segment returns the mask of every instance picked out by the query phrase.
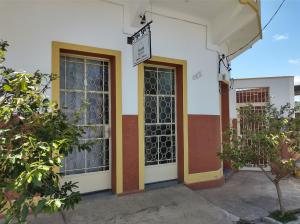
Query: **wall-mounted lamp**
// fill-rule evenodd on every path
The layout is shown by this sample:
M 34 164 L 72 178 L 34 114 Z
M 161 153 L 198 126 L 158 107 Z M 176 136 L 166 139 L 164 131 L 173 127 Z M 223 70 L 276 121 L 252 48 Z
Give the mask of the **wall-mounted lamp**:
M 142 15 L 140 15 L 140 20 L 141 18 L 140 24 L 143 25 L 145 24 L 147 20 L 146 19 L 146 14 L 145 13 Z
M 228 62 L 228 58 L 224 55 L 226 54 L 221 54 L 223 55 L 219 55 L 219 75 L 221 72 L 221 62 L 223 65 L 227 70 L 229 72 L 231 71 L 231 67 L 229 66 L 231 66 L 229 60 Z

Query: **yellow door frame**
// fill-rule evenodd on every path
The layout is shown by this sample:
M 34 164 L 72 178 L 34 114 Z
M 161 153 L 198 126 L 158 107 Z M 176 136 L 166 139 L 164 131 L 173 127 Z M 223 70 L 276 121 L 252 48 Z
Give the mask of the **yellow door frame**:
M 183 78 L 182 76 L 183 100 L 183 126 L 182 124 L 183 130 L 183 144 L 184 156 L 183 161 L 184 165 L 183 170 L 184 168 L 184 182 L 186 182 L 186 178 L 188 175 L 188 128 L 187 105 L 187 61 L 185 60 L 176 59 L 156 56 L 153 56 L 149 61 L 149 63 L 153 62 L 164 63 L 170 64 L 178 66 L 182 66 L 182 72 Z M 144 138 L 144 68 L 145 64 L 143 63 L 138 65 L 138 116 L 139 150 L 139 190 L 144 190 L 145 185 L 144 182 L 145 157 L 144 146 L 145 145 Z
M 155 56 L 153 56 L 149 61 L 150 64 L 154 62 L 161 63 L 165 63 L 169 64 L 182 66 L 182 76 L 183 104 L 183 149 L 184 153 L 183 154 L 184 158 L 183 159 L 184 178 L 184 183 L 188 185 L 190 184 L 202 182 L 211 181 L 219 179 L 223 177 L 223 168 L 217 169 L 219 170 L 189 174 L 189 156 L 188 152 L 189 148 L 188 139 L 188 124 L 187 101 L 187 61 L 183 60 L 170 58 Z M 144 139 L 144 68 L 145 64 L 143 63 L 138 66 L 138 112 L 139 146 L 139 190 L 144 190 L 144 170 L 145 166 Z
M 121 52 L 119 51 L 100 48 L 86 46 L 82 45 L 53 41 L 52 44 L 52 74 L 60 76 L 60 53 L 62 49 L 67 50 L 76 51 L 85 53 L 89 53 L 105 55 L 114 57 L 115 61 L 115 72 L 116 104 L 116 143 L 116 158 L 115 165 L 116 163 L 115 172 L 116 178 L 115 176 L 116 184 L 115 182 L 116 193 L 119 194 L 123 192 L 123 166 L 122 131 L 122 88 L 121 65 Z M 57 103 L 59 106 L 60 96 L 60 85 L 59 78 L 52 81 L 52 101 Z

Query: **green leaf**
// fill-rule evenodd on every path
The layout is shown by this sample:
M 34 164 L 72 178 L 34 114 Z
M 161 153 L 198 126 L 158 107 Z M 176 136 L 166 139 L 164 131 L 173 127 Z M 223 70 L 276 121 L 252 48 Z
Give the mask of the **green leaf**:
M 44 150 L 49 151 L 50 150 L 48 146 L 42 145 L 40 145 L 39 148 Z
M 14 137 L 15 140 L 19 139 L 23 136 L 20 134 L 16 134 Z
M 37 214 L 41 212 L 45 206 L 47 201 L 46 199 L 43 199 L 39 200 L 39 201 L 37 205 L 34 209 L 34 213 Z
M 22 215 L 22 220 L 26 220 L 27 217 L 29 213 L 29 207 L 26 203 L 24 206 L 23 204 Z
M 58 199 L 59 200 L 55 200 L 55 202 L 54 202 L 56 207 L 59 208 L 60 208 L 62 204 L 60 200 Z
M 49 171 L 50 169 L 50 167 L 49 166 L 45 166 L 45 165 L 41 167 L 42 170 Z
M 42 177 L 42 173 L 37 173 L 37 177 L 38 181 L 41 181 Z
M 32 181 L 32 177 L 31 174 L 27 180 L 28 183 L 31 183 Z
M 0 185 L 2 191 L 9 192 L 18 192 L 19 196 L 14 201 L 13 206 L 7 208 L 6 216 L 10 222 L 12 217 L 17 217 L 16 223 L 25 223 L 30 209 L 36 214 L 40 212 L 54 212 L 60 209 L 72 208 L 80 201 L 80 193 L 75 194 L 74 191 L 77 187 L 75 183 L 70 182 L 65 186 L 60 185 L 60 175 L 55 172 L 54 166 L 60 166 L 64 157 L 73 151 L 74 145 L 78 145 L 81 150 L 85 150 L 89 148 L 87 144 L 80 144 L 80 140 L 84 134 L 83 129 L 71 123 L 59 108 L 57 104 L 51 103 L 46 94 L 47 89 L 44 84 L 49 86 L 55 75 L 44 74 L 37 72 L 33 74 L 29 74 L 20 72 L 16 73 L 11 69 L 4 67 L 0 69 L 0 76 L 5 80 L 2 84 L 3 90 L 11 93 L 1 95 L 0 100 L 0 118 L 1 124 L 5 123 L 5 129 L 1 126 L 0 130 L 0 146 L 5 150 L 0 150 L 1 174 L 6 178 L 1 178 Z M 0 63 L 4 60 L 4 56 L 6 52 L 7 43 L 0 40 Z M 8 203 L 1 197 L 0 204 Z M 80 115 L 74 111 L 74 118 Z M 35 204 L 37 196 L 39 196 L 38 204 Z M 16 119 L 12 119 L 16 113 L 17 115 Z M 84 105 L 81 109 L 85 110 Z
M 1 59 L 5 57 L 5 52 L 2 50 L 0 50 L 0 57 Z
M 2 88 L 3 88 L 3 90 L 8 92 L 12 91 L 11 85 L 10 87 L 8 84 L 4 84 Z
M 21 84 L 21 89 L 22 91 L 26 91 L 27 89 L 27 84 L 25 80 L 23 80 L 19 83 Z

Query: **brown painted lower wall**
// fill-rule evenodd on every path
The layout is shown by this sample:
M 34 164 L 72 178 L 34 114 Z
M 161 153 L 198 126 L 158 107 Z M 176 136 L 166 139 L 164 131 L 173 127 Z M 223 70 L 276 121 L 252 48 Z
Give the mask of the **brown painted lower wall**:
M 220 116 L 216 115 L 188 115 L 188 129 L 189 137 L 188 135 L 189 155 L 189 174 L 219 170 L 221 167 L 221 162 L 217 155 L 221 148 L 221 137 Z
M 230 122 L 229 107 L 229 87 L 227 83 L 221 82 L 220 81 L 221 93 L 221 118 L 222 128 L 222 132 L 225 133 L 230 126 Z
M 123 115 L 123 152 L 123 193 L 135 192 L 139 191 L 139 160 L 138 127 L 138 115 Z
M 210 181 L 194 183 L 192 184 L 187 184 L 188 187 L 194 190 L 200 189 L 204 189 L 217 187 L 222 186 L 225 182 L 224 177 L 222 177 L 219 179 Z

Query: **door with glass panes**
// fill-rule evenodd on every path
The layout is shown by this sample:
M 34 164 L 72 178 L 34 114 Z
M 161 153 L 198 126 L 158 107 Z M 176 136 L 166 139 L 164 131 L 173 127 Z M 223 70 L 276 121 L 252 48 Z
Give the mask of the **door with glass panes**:
M 94 141 L 91 151 L 80 151 L 74 146 L 73 152 L 66 157 L 64 162 L 64 166 L 61 171 L 64 175 L 63 181 L 69 181 L 78 182 L 80 192 L 83 193 L 103 190 L 111 188 L 111 141 L 110 130 L 111 126 L 110 117 L 110 62 L 105 59 L 88 57 L 79 55 L 67 54 L 60 54 L 60 106 L 68 118 L 70 122 L 74 122 L 79 126 L 84 127 L 85 133 L 80 140 L 81 142 Z M 79 118 L 74 120 L 74 112 L 79 112 Z
M 148 65 L 144 65 L 144 118 L 145 140 L 144 144 L 145 148 L 145 184 L 150 183 L 177 179 L 177 168 L 176 123 L 176 69 L 171 67 Z

